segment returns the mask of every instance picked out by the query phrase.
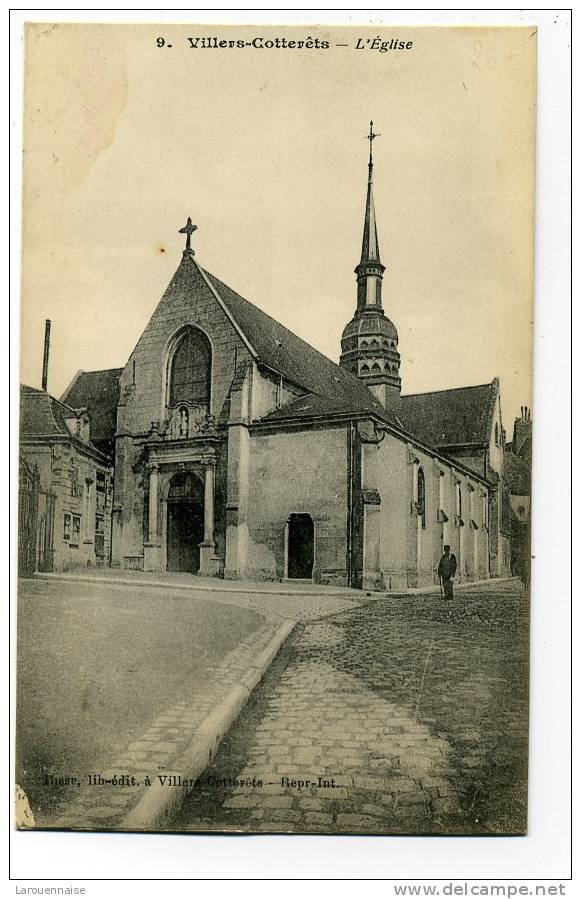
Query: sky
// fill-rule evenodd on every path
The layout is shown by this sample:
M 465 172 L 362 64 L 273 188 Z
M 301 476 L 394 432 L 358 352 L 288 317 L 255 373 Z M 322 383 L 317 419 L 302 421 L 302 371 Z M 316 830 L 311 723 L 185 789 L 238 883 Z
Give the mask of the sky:
M 534 217 L 535 28 L 340 28 L 35 24 L 27 29 L 24 133 L 23 252 L 21 323 L 21 375 L 23 382 L 40 387 L 45 318 L 53 322 L 48 390 L 59 397 L 77 371 L 124 366 L 180 261 L 184 237 L 178 233 L 189 214 L 198 228 L 192 240 L 200 264 L 337 362 L 341 332 L 354 313 L 356 298 L 354 267 L 359 260 L 366 191 L 369 119 L 381 135 L 374 143 L 374 191 L 384 280 L 382 305 L 399 330 L 404 394 L 500 380 L 504 423 L 510 440 L 513 417 L 531 401 Z M 274 39 L 329 41 L 329 49 L 190 48 L 188 37 L 214 37 L 232 40 Z M 376 37 L 413 42 L 409 50 L 355 49 Z

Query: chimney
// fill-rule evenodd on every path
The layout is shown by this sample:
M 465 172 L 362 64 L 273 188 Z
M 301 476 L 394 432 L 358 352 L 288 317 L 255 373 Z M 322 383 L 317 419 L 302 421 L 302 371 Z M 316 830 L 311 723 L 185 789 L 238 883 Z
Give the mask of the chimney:
M 520 455 L 521 450 L 526 439 L 532 435 L 531 408 L 522 405 L 520 418 L 515 419 L 513 434 L 513 451 L 516 455 Z
M 43 360 L 42 383 L 42 390 L 46 391 L 47 390 L 50 343 L 51 321 L 47 319 L 45 323 L 44 351 Z

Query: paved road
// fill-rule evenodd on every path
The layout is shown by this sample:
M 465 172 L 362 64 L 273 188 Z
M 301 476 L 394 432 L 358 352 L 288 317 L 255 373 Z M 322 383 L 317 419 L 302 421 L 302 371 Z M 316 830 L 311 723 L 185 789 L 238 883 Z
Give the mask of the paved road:
M 75 784 L 53 782 L 46 786 L 47 776 L 85 778 L 88 773 L 103 770 L 132 742 L 140 738 L 154 719 L 182 703 L 185 708 L 210 696 L 210 675 L 236 648 L 265 628 L 265 616 L 255 611 L 209 600 L 210 594 L 192 595 L 179 591 L 105 585 L 21 580 L 18 607 L 17 696 L 17 781 L 26 791 L 38 824 L 53 820 L 56 810 L 80 790 Z
M 365 605 L 319 621 L 307 621 L 289 642 L 227 739 L 215 761 L 170 826 L 173 830 L 213 830 L 378 833 L 522 833 L 526 827 L 526 773 L 528 686 L 528 601 L 524 591 L 505 587 L 460 595 L 448 606 L 435 597 L 378 598 Z

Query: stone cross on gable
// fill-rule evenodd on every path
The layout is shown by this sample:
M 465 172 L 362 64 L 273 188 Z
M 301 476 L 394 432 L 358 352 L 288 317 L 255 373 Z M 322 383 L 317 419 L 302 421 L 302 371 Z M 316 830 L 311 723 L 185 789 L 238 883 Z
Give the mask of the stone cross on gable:
M 188 216 L 187 222 L 185 226 L 179 230 L 179 233 L 186 234 L 186 242 L 185 253 L 192 253 L 193 255 L 193 250 L 191 248 L 191 236 L 193 232 L 197 230 L 197 225 L 192 224 L 192 219 Z

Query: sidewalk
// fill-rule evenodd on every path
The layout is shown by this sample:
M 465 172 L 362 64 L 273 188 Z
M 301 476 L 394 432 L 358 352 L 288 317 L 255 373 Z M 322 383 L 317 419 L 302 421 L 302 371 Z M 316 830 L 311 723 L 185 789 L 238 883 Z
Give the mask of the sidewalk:
M 100 568 L 98 569 L 78 569 L 67 572 L 43 573 L 39 572 L 35 573 L 36 578 L 55 580 L 111 583 L 129 586 L 135 585 L 209 592 L 276 595 L 283 596 L 293 595 L 308 596 L 336 596 L 357 599 L 368 596 L 365 592 L 346 587 L 334 587 L 301 581 L 270 582 L 266 581 L 236 581 L 202 577 L 188 573 L 178 572 L 147 572 L 116 569 Z
M 302 581 L 234 581 L 217 578 L 207 578 L 180 572 L 147 572 L 118 569 L 100 568 L 96 569 L 78 569 L 68 572 L 45 573 L 37 572 L 34 577 L 41 579 L 86 582 L 100 582 L 131 586 L 137 584 L 141 586 L 210 592 L 278 596 L 325 597 L 339 597 L 357 602 L 370 598 L 436 595 L 440 592 L 439 585 L 434 585 L 390 591 L 370 592 L 349 587 L 331 586 Z M 494 578 L 487 580 L 471 581 L 455 583 L 454 593 L 482 589 L 488 590 L 518 582 L 519 578 Z

